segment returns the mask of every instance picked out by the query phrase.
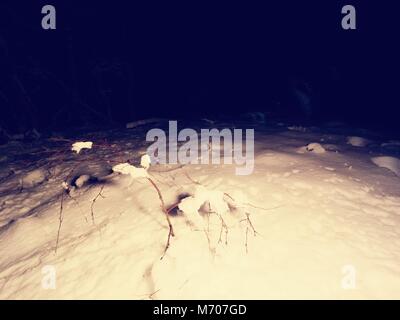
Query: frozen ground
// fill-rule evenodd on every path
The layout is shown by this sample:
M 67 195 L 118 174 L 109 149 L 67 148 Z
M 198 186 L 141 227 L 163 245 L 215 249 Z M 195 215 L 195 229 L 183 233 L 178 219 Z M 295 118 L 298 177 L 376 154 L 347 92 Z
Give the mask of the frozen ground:
M 96 298 L 147 299 L 182 299 L 203 298 L 234 299 L 315 298 L 320 299 L 383 298 L 400 299 L 400 205 L 399 170 L 400 142 L 384 139 L 365 131 L 336 126 L 313 128 L 277 125 L 256 124 L 255 172 L 248 176 L 236 176 L 233 165 L 194 165 L 150 168 L 150 173 L 163 194 L 167 205 L 175 203 L 180 196 L 190 193 L 200 184 L 209 190 L 218 190 L 241 202 L 240 206 L 226 213 L 221 220 L 217 215 L 205 214 L 200 220 L 177 211 L 170 212 L 175 235 L 165 256 L 161 261 L 169 230 L 156 192 L 147 181 L 132 180 L 128 176 L 114 175 L 105 182 L 80 189 L 63 198 L 63 217 L 57 249 L 56 242 L 59 225 L 62 183 L 74 167 L 80 164 L 107 161 L 112 165 L 129 161 L 137 165 L 146 149 L 145 135 L 147 127 L 140 126 L 125 130 L 93 133 L 82 136 L 46 139 L 32 143 L 11 142 L 0 149 L 0 299 L 83 299 Z M 50 268 L 56 271 L 56 289 L 43 289 L 43 280 Z M 70 150 L 74 141 L 93 141 L 93 148 L 76 154 Z M 242 123 L 243 127 L 252 127 L 252 123 Z M 208 121 L 196 126 L 211 126 Z M 215 123 L 220 129 L 228 124 Z

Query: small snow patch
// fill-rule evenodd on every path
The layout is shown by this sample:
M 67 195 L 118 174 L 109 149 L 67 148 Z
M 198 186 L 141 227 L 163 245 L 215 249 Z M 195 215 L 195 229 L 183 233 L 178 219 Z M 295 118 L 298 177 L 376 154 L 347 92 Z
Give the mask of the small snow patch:
M 318 154 L 321 154 L 326 152 L 325 148 L 320 144 L 318 143 L 310 143 L 310 144 L 306 146 L 306 151 L 311 152 Z
M 146 154 L 141 157 L 141 162 L 140 164 L 144 169 L 148 170 L 151 164 L 151 159 L 149 155 Z
M 23 177 L 21 182 L 23 187 L 33 187 L 38 185 L 45 181 L 47 177 L 47 172 L 41 169 L 37 169 L 29 173 L 24 177 Z
M 128 163 L 122 163 L 113 167 L 113 171 L 117 173 L 120 173 L 126 175 L 131 175 L 132 178 L 147 178 L 148 176 L 147 170 L 143 168 L 138 168 Z
M 86 184 L 91 178 L 89 175 L 83 175 L 79 177 L 75 182 L 76 187 L 79 188 L 80 188 Z
M 381 156 L 383 157 L 375 157 L 371 159 L 373 163 L 380 167 L 388 169 L 400 177 L 400 161 L 398 158 L 386 156 Z
M 358 147 L 364 147 L 368 145 L 368 140 L 364 138 L 355 136 L 351 136 L 347 137 L 347 143 L 353 146 Z
M 87 141 L 89 142 L 75 142 L 72 146 L 71 150 L 76 152 L 78 155 L 82 149 L 91 149 L 93 145 L 93 142 Z

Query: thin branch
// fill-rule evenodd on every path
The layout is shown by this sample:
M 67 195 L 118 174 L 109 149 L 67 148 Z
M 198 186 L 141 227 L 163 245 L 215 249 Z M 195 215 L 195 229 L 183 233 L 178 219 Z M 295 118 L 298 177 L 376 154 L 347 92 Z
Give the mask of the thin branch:
M 219 218 L 221 222 L 221 226 L 220 231 L 218 243 L 222 243 L 222 233 L 225 228 L 225 245 L 229 244 L 228 243 L 228 239 L 227 241 L 229 229 L 224 220 L 222 216 L 216 212 L 209 212 L 216 214 Z
M 248 233 L 249 229 L 250 228 L 246 227 L 246 241 L 245 241 L 246 255 L 248 252 Z
M 249 226 L 252 231 L 253 231 L 253 235 L 256 236 L 256 235 L 260 235 L 255 229 L 250 218 L 250 213 L 246 213 L 248 212 L 244 213 L 246 214 L 246 219 L 242 219 L 240 222 L 246 221 L 248 224 L 248 228 Z
M 282 207 L 282 205 L 274 207 L 269 208 L 265 208 L 253 205 L 254 204 L 248 203 L 243 203 L 244 206 L 236 206 L 236 208 L 251 207 L 257 209 L 268 211 L 276 209 Z M 234 202 L 236 202 L 234 198 L 229 194 L 228 193 L 224 193 L 224 195 Z
M 249 203 L 244 203 L 245 206 L 251 207 L 256 209 L 265 210 L 263 211 L 268 211 L 276 209 L 283 207 L 283 205 L 281 205 L 269 208 L 265 208 L 256 206 Z
M 164 200 L 160 190 L 153 180 L 152 179 L 148 177 L 148 181 L 150 182 L 157 192 L 161 203 L 161 208 L 164 213 L 169 227 L 169 231 L 167 241 L 163 254 L 160 259 L 161 261 L 165 255 L 170 245 L 170 240 L 174 235 L 173 227 L 169 217 L 169 213 L 166 208 Z
M 193 183 L 199 185 L 201 185 L 201 183 L 197 181 L 190 177 L 190 176 L 185 170 L 184 172 L 185 176 Z
M 91 210 L 92 224 L 95 225 L 94 210 L 94 205 L 98 198 L 101 197 L 104 199 L 105 198 L 102 194 L 103 188 L 104 190 L 104 185 L 102 185 L 99 192 L 96 196 L 92 201 L 91 206 Z
M 59 216 L 59 223 L 57 235 L 55 250 L 55 255 L 57 252 L 59 241 L 60 233 L 63 220 L 63 208 L 64 196 L 66 192 L 64 191 L 63 190 L 61 197 L 60 207 Z
M 247 213 L 246 211 L 246 219 L 241 220 L 240 222 L 246 221 L 247 222 L 246 231 L 245 243 L 246 253 L 248 253 L 248 233 L 250 229 L 253 231 L 253 235 L 254 237 L 258 234 L 259 236 L 259 234 L 255 229 L 253 224 L 250 218 L 250 213 Z
M 176 202 L 170 206 L 166 209 L 166 210 L 169 215 L 171 211 L 177 208 L 178 208 L 178 207 L 181 202 L 181 200 L 180 200 Z

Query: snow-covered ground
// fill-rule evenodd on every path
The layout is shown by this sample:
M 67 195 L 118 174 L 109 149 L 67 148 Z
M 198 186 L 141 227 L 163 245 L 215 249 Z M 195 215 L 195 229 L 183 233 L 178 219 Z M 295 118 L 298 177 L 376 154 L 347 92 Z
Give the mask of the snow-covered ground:
M 305 299 L 400 298 L 400 205 L 399 170 L 400 142 L 383 139 L 366 131 L 350 129 L 338 126 L 305 128 L 285 125 L 269 125 L 257 123 L 255 127 L 255 168 L 253 174 L 246 176 L 235 176 L 234 165 L 151 166 L 149 173 L 161 191 L 168 207 L 200 187 L 223 194 L 227 203 L 236 202 L 224 216 L 208 213 L 199 218 L 173 209 L 170 216 L 175 234 L 162 260 L 169 230 L 156 190 L 145 180 L 133 180 L 127 175 L 113 175 L 104 182 L 77 189 L 68 196 L 63 190 L 62 183 L 76 165 L 105 161 L 113 165 L 130 161 L 137 165 L 146 151 L 145 128 L 141 126 L 119 131 L 97 132 L 74 137 L 54 138 L 29 143 L 13 142 L 0 147 L 0 299 L 96 299 L 100 298 L 137 299 L 251 299 L 300 298 Z M 74 153 L 70 146 L 76 141 L 93 141 L 92 149 Z M 50 271 L 55 271 L 55 288 L 45 286 Z M 196 125 L 223 128 L 228 124 L 203 122 Z M 248 128 L 254 126 L 250 122 L 239 124 Z M 61 229 L 60 222 L 61 202 L 63 207 Z M 56 248 L 58 230 L 59 240 Z

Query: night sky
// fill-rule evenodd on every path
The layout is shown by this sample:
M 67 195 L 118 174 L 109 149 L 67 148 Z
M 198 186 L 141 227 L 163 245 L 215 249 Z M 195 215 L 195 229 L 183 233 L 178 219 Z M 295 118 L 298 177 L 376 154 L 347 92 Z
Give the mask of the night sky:
M 293 97 L 293 84 L 309 83 L 312 87 L 315 107 L 309 121 L 316 122 L 339 120 L 362 126 L 374 127 L 392 131 L 400 131 L 398 123 L 400 69 L 399 65 L 399 20 L 394 1 L 266 1 L 251 4 L 247 2 L 159 1 L 16 1 L 0 3 L 0 126 L 10 131 L 19 131 L 35 127 L 43 131 L 93 124 L 121 125 L 128 121 L 148 117 L 187 118 L 231 116 L 236 117 L 245 112 L 258 111 L 269 112 L 275 116 L 301 122 L 304 118 Z M 357 10 L 357 30 L 344 31 L 341 27 L 341 7 L 346 4 L 353 4 Z M 41 26 L 41 7 L 46 4 L 55 5 L 57 12 L 57 30 L 43 30 Z

